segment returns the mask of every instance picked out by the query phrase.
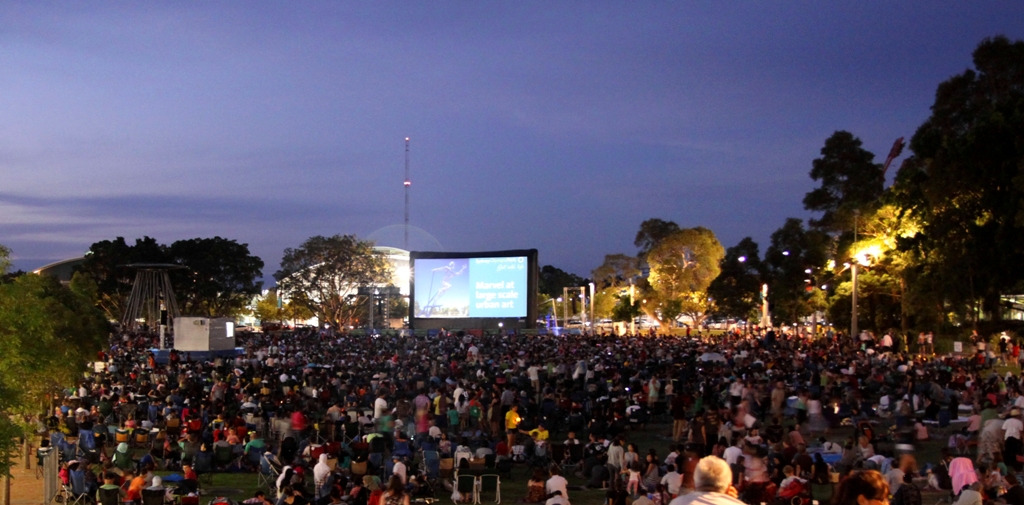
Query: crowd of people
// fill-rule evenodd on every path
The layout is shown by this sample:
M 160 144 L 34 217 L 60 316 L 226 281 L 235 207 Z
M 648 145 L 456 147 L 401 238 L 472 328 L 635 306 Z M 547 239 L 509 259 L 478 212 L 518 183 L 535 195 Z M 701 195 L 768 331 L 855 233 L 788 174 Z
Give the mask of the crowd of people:
M 751 330 L 690 337 L 473 335 L 461 332 L 413 336 L 351 335 L 311 329 L 237 335 L 240 355 L 203 362 L 173 350 L 165 361 L 152 351 L 157 339 L 147 334 L 118 333 L 82 382 L 66 392 L 44 422 L 50 445 L 60 448 L 65 482 L 90 496 L 117 486 L 126 499 L 140 503 L 144 494 L 189 495 L 199 490 L 198 476 L 219 469 L 274 475 L 269 487 L 246 503 L 401 505 L 419 497 L 442 496 L 468 500 L 450 475 L 483 467 L 501 472 L 528 467 L 526 502 L 565 505 L 572 501 L 568 477 L 581 477 L 585 488 L 605 488 L 608 504 L 682 505 L 697 498 L 701 465 L 712 456 L 725 463 L 737 498 L 750 504 L 809 498 L 817 490 L 830 496 L 851 476 L 882 475 L 895 502 L 917 505 L 923 488 L 951 493 L 964 505 L 975 495 L 1020 504 L 1024 397 L 1018 375 L 993 373 L 993 366 L 1019 356 L 1019 346 L 1006 336 L 997 355 L 980 336 L 964 355 L 935 355 L 931 339 L 910 340 L 913 351 L 887 334 L 878 338 L 866 332 L 854 339 L 835 334 Z M 638 435 L 668 424 L 672 428 L 648 447 L 637 447 Z M 923 444 L 942 445 L 942 455 L 919 463 L 912 452 Z M 951 471 L 964 454 L 972 456 L 971 479 Z M 167 470 L 180 477 L 167 489 L 155 472 Z

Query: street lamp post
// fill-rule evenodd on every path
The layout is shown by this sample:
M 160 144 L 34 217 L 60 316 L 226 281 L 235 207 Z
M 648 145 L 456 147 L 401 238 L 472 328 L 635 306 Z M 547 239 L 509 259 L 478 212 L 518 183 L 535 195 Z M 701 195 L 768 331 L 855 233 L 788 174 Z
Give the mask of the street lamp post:
M 557 303 L 562 301 L 561 297 L 557 298 L 551 298 L 550 300 L 552 304 L 552 315 L 554 319 L 555 327 L 558 328 L 557 313 Z
M 634 287 L 632 277 L 630 280 L 630 308 L 629 312 L 630 322 L 630 332 L 631 336 L 635 334 L 635 318 L 633 315 L 633 308 L 635 304 L 634 297 Z
M 852 292 L 851 335 L 851 339 L 857 339 L 859 334 L 858 329 L 858 263 L 859 258 L 854 257 L 851 262 Z M 859 212 L 854 210 L 854 245 L 857 241 Z
M 596 326 L 594 297 L 595 297 L 595 285 L 592 281 L 590 284 L 589 282 L 590 306 L 590 330 L 596 334 Z
M 851 329 L 851 338 L 856 339 L 859 333 L 858 330 L 858 263 L 856 259 L 854 259 L 851 266 L 852 286 L 852 306 Z

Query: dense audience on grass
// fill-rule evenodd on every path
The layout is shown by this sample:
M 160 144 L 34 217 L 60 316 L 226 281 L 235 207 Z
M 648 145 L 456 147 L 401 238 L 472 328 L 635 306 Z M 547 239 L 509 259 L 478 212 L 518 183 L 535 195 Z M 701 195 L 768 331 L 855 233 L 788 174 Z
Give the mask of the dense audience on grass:
M 729 471 L 733 493 L 748 504 L 831 496 L 849 474 L 863 480 L 866 471 L 879 471 L 894 502 L 920 504 L 922 488 L 952 493 L 964 504 L 975 495 L 1013 502 L 1024 496 L 1019 474 L 1024 458 L 1021 382 L 1013 373 L 993 373 L 993 366 L 1017 360 L 1020 346 L 1004 335 L 994 347 L 977 337 L 964 355 L 935 355 L 931 334 L 920 334 L 911 351 L 887 334 L 878 338 L 866 332 L 854 339 L 832 334 L 756 330 L 690 337 L 477 335 L 441 332 L 427 336 L 352 335 L 309 330 L 239 334 L 240 355 L 202 363 L 173 350 L 164 364 L 153 352 L 154 337 L 143 334 L 118 334 L 81 383 L 65 392 L 43 424 L 63 460 L 62 479 L 80 493 L 96 495 L 115 486 L 125 499 L 140 503 L 145 495 L 187 496 L 200 490 L 199 476 L 214 471 L 249 471 L 268 476 L 267 493 L 255 496 L 246 503 L 400 505 L 418 497 L 450 495 L 457 500 L 472 500 L 453 475 L 510 472 L 515 465 L 531 468 L 525 501 L 553 505 L 570 503 L 574 489 L 564 475 L 582 479 L 583 487 L 605 489 L 609 504 L 685 505 L 703 491 L 699 469 L 705 456 L 717 456 Z M 915 461 L 913 447 L 941 437 L 942 455 L 933 461 Z M 659 447 L 636 447 L 636 433 L 671 425 Z M 156 476 L 155 472 L 174 471 L 174 486 Z

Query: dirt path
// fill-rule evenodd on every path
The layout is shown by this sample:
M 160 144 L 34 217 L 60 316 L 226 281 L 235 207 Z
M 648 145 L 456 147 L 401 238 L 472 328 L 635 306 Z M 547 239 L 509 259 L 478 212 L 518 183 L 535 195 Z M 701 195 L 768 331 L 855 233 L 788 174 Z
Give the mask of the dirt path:
M 36 463 L 32 457 L 30 469 L 26 470 L 24 466 L 24 459 L 19 457 L 17 464 L 11 471 L 13 478 L 11 481 L 11 500 L 10 505 L 43 505 L 44 501 L 44 496 L 43 481 L 42 477 L 36 478 Z

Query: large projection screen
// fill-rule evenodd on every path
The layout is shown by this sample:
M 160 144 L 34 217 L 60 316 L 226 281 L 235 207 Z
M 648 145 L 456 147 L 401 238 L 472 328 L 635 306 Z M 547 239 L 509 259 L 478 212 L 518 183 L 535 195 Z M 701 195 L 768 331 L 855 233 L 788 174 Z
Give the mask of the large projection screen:
M 532 328 L 536 317 L 537 253 L 533 250 L 516 250 L 467 253 L 411 252 L 410 320 L 415 328 L 494 328 L 500 326 L 510 328 Z

